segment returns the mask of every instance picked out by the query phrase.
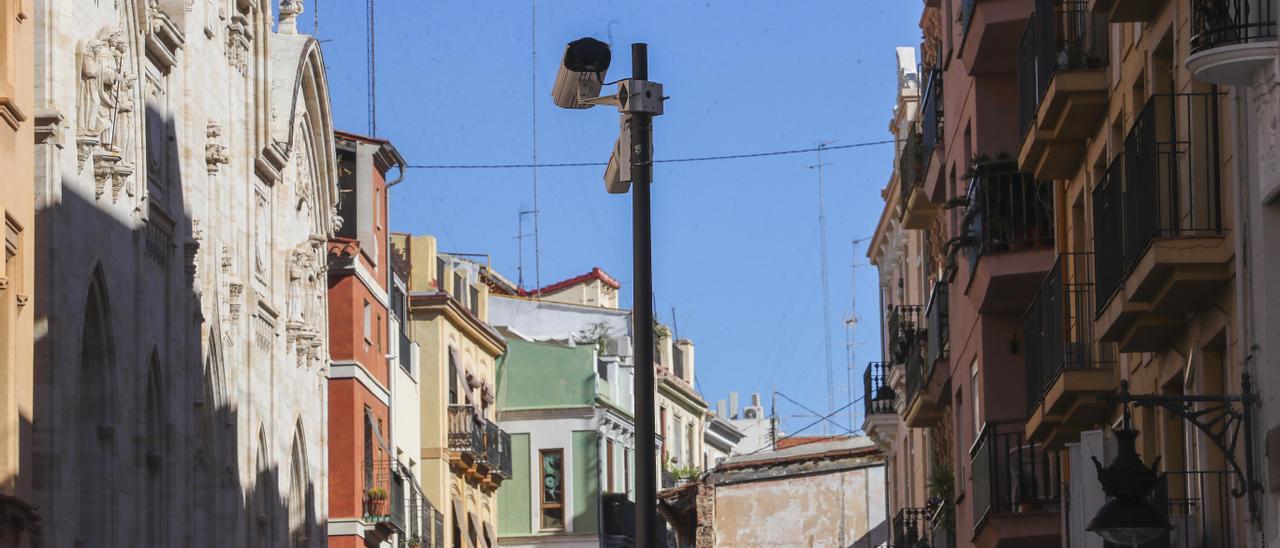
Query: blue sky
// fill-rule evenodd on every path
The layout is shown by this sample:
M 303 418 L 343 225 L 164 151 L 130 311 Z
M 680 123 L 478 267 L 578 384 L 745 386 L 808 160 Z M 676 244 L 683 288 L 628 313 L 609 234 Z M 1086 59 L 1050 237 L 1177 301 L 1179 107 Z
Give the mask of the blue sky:
M 832 138 L 843 144 L 886 139 L 895 90 L 894 46 L 918 44 L 918 2 L 900 0 L 653 2 L 543 0 L 537 3 L 536 66 L 531 57 L 531 2 L 377 0 L 377 135 L 392 140 L 411 164 L 479 164 L 531 162 L 535 111 L 538 158 L 541 163 L 607 161 L 618 130 L 618 114 L 605 106 L 579 112 L 557 109 L 549 93 L 565 42 L 591 35 L 615 45 L 609 81 L 629 75 L 631 41 L 650 44 L 650 79 L 664 83 L 669 100 L 653 127 L 657 158 L 723 155 L 811 147 Z M 659 318 L 670 325 L 674 306 L 680 336 L 696 342 L 698 387 L 712 404 L 732 391 L 768 395 L 773 388 L 817 411 L 827 408 L 816 176 L 813 153 L 757 159 L 657 165 L 653 193 L 655 289 Z M 866 265 L 865 244 L 854 251 L 850 241 L 871 235 L 882 206 L 880 192 L 892 169 L 890 145 L 827 152 L 824 157 L 830 289 L 832 357 L 838 406 L 848 401 L 845 320 L 850 314 L 856 269 L 857 314 L 864 320 L 856 332 L 854 392 L 859 395 L 864 364 L 879 357 L 875 271 Z M 512 279 L 517 278 L 519 211 L 532 209 L 533 170 L 417 170 L 391 192 L 392 230 L 437 235 L 442 250 L 491 254 L 494 266 Z M 601 267 L 623 282 L 624 303 L 631 303 L 630 197 L 604 193 L 600 167 L 538 169 L 542 284 Z M 365 1 L 308 0 L 299 27 L 311 33 L 317 8 L 337 127 L 358 132 L 368 130 Z M 777 398 L 789 432 L 812 421 L 801 408 Z M 524 246 L 525 286 L 536 283 L 532 238 Z

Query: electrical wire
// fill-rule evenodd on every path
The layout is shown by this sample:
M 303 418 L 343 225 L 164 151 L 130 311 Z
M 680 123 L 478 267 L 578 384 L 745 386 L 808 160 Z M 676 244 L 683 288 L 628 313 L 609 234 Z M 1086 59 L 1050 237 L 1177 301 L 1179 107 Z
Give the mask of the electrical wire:
M 563 163 L 499 164 L 422 164 L 405 166 L 410 169 L 520 169 L 606 166 L 608 162 L 567 162 Z M 664 159 L 655 159 L 652 163 L 682 163 L 744 159 L 798 154 L 817 151 L 818 147 L 742 154 Z M 894 143 L 894 139 L 822 147 L 825 151 L 866 147 Z

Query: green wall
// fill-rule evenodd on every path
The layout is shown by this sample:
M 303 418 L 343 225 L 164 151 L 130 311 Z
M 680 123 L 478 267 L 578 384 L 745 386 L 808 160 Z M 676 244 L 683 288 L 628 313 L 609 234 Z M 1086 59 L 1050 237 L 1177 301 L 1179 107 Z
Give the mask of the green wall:
M 498 490 L 498 532 L 500 536 L 529 534 L 531 529 L 533 506 L 531 494 L 530 439 L 527 433 L 511 434 L 512 466 L 512 477 L 504 482 Z
M 600 478 L 601 467 L 598 432 L 593 431 L 573 431 L 572 436 L 573 466 L 572 474 L 572 495 L 576 514 L 572 517 L 574 531 L 577 533 L 598 532 L 598 513 L 599 495 L 601 491 Z
M 508 349 L 499 366 L 498 406 L 502 410 L 573 407 L 594 405 L 596 392 L 596 380 L 593 348 L 589 346 L 568 347 L 555 344 L 531 342 L 515 339 L 508 341 Z

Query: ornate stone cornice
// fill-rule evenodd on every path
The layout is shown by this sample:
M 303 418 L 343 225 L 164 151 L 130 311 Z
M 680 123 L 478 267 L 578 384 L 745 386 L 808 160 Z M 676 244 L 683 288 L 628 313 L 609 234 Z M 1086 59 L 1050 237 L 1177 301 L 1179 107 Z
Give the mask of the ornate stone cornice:
M 146 49 L 162 72 L 168 73 L 177 63 L 177 53 L 185 44 L 185 39 L 183 33 L 167 14 L 158 6 L 154 4 L 148 8 L 149 23 L 146 38 Z
M 279 179 L 288 161 L 288 154 L 284 143 L 274 140 L 261 151 L 255 162 L 255 170 L 257 174 L 264 182 L 274 185 Z

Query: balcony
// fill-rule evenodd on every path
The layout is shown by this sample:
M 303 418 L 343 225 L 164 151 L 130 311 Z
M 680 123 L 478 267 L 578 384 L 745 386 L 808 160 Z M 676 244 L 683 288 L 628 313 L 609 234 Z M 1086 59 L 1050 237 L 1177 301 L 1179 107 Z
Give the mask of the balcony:
M 1192 20 L 1191 55 L 1186 61 L 1187 67 L 1197 79 L 1212 83 L 1235 85 L 1251 85 L 1256 70 L 1272 62 L 1276 56 L 1277 14 L 1273 0 L 1191 0 L 1191 12 Z
M 970 452 L 972 477 L 973 545 L 979 547 L 1043 545 L 1058 545 L 1060 519 L 1059 506 L 1061 477 L 1057 453 L 1046 451 L 1042 446 L 1024 439 L 1021 423 L 987 422 Z
M 1014 50 L 1029 13 L 1029 7 L 1024 0 L 963 0 L 960 9 L 960 21 L 963 34 L 959 48 L 959 53 L 969 76 L 1009 74 L 1015 70 L 1014 59 L 1008 53 Z
M 924 190 L 929 202 L 940 204 L 945 200 L 945 185 L 942 181 L 943 162 L 941 161 L 944 130 L 943 89 L 943 73 L 939 68 L 930 69 L 920 104 L 921 134 L 921 142 L 923 158 Z
M 366 468 L 366 477 L 371 478 L 373 482 L 366 481 L 366 490 L 363 496 L 363 521 L 371 527 L 371 532 L 385 539 L 396 533 L 406 532 L 406 512 L 404 479 L 396 472 L 397 463 L 392 459 L 379 459 L 371 463 L 372 469 Z
M 1089 7 L 1091 12 L 1106 17 L 1108 21 L 1113 23 L 1132 22 L 1146 22 L 1155 16 L 1159 9 L 1165 2 L 1165 0 L 1089 0 Z
M 1084 154 L 1086 138 L 1092 134 L 1106 114 L 1108 85 L 1106 67 L 1109 51 L 1107 25 L 1102 17 L 1089 12 L 1085 0 L 1036 0 L 1036 7 L 1018 45 L 1019 124 L 1023 141 L 1019 153 L 1019 166 L 1040 180 L 1066 179 L 1074 176 Z
M 904 364 L 906 382 L 905 413 L 904 420 L 909 427 L 925 427 L 933 425 L 942 415 L 942 406 L 938 404 L 939 399 L 930 389 L 934 369 L 932 363 L 926 363 L 924 352 L 924 344 L 927 334 L 920 321 L 921 307 L 913 305 L 895 306 L 889 322 L 891 352 L 895 363 Z
M 932 149 L 926 149 L 923 144 L 923 136 L 920 122 L 914 122 L 899 157 L 899 177 L 901 220 L 906 229 L 926 229 L 935 217 L 940 205 L 930 200 L 924 189 L 925 165 L 926 152 L 932 153 Z
M 929 510 L 925 508 L 901 508 L 893 518 L 892 523 L 892 536 L 890 547 L 895 548 L 914 548 L 928 545 L 930 529 Z
M 1231 278 L 1232 245 L 1227 240 L 1221 213 L 1221 164 L 1217 110 L 1218 94 L 1171 94 L 1153 96 L 1138 116 L 1124 143 L 1123 155 L 1116 158 L 1093 190 L 1095 273 L 1097 288 L 1097 328 L 1102 341 L 1118 343 L 1121 352 L 1147 352 L 1160 350 L 1183 327 L 1186 315 L 1198 312 L 1206 299 Z
M 882 448 L 891 448 L 896 440 L 898 421 L 896 404 L 897 396 L 890 384 L 889 375 L 892 364 L 885 362 L 869 362 L 864 372 L 863 383 L 864 421 L 862 427 L 866 434 Z
M 926 309 L 926 335 L 927 341 L 925 358 L 927 366 L 931 369 L 940 361 L 948 358 L 949 338 L 949 298 L 948 283 L 944 281 L 939 281 L 934 284 Z
M 976 165 L 969 185 L 965 218 L 967 251 L 970 276 L 966 292 L 982 312 L 1023 312 L 1054 259 L 1053 199 L 1050 185 L 1034 180 L 1029 174 L 1018 172 L 1013 162 L 995 161 Z
M 624 545 L 618 541 L 624 539 L 633 540 L 635 536 L 635 503 L 627 498 L 626 494 L 616 493 L 605 493 L 601 495 L 603 524 L 602 533 L 611 540 L 605 545 Z
M 950 502 L 944 502 L 942 506 L 937 509 L 931 519 L 931 528 L 929 536 L 929 548 L 956 548 L 956 538 L 954 512 Z
M 1060 448 L 1062 444 L 1077 441 L 1080 432 L 1091 428 L 1105 418 L 1108 406 L 1096 396 L 1113 392 L 1116 386 L 1114 355 L 1107 351 L 1110 345 L 1096 345 L 1093 330 L 1094 295 L 1092 253 L 1063 253 L 1056 261 L 1024 316 L 1026 377 L 1029 408 L 1026 429 L 1027 437 L 1050 448 Z
M 474 405 L 458 405 L 454 404 L 449 406 L 448 441 L 448 447 L 451 453 L 451 461 L 465 469 L 474 469 L 483 463 L 487 455 L 485 449 L 485 433 L 484 422 L 477 413 Z

